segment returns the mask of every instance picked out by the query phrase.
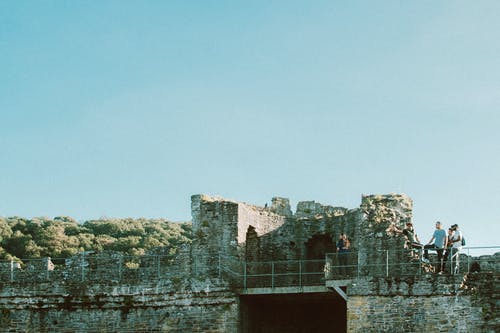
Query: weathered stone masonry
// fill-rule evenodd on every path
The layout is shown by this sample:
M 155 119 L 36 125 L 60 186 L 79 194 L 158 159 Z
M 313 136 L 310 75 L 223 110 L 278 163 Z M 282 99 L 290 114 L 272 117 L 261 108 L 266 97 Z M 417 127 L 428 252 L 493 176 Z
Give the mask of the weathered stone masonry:
M 209 292 L 164 288 L 161 283 L 136 285 L 94 285 L 86 287 L 81 285 L 54 286 L 49 283 L 37 285 L 33 290 L 22 286 L 11 286 L 2 290 L 1 327 L 3 332 L 208 332 L 235 331 L 237 327 L 237 298 L 225 288 L 215 288 Z
M 407 195 L 363 195 L 360 207 L 355 209 L 322 205 L 313 201 L 300 202 L 294 215 L 286 198 L 274 198 L 270 207 L 261 207 L 205 195 L 192 196 L 193 244 L 181 252 L 178 259 L 159 274 L 141 267 L 135 278 L 127 279 L 123 272 L 117 272 L 111 256 L 109 267 L 94 272 L 94 279 L 81 282 L 77 265 L 84 266 L 86 258 L 76 258 L 77 267 L 68 266 L 65 272 L 54 271 L 45 281 L 11 281 L 3 272 L 0 293 L 0 331 L 5 332 L 280 332 L 284 329 L 288 332 L 385 332 L 499 332 L 500 326 L 498 313 L 499 293 L 499 253 L 491 257 L 491 264 L 479 273 L 449 276 L 422 273 L 418 262 L 409 261 L 408 253 L 392 250 L 404 248 L 404 239 L 387 231 L 391 223 L 401 228 L 412 218 L 412 201 Z M 306 294 L 302 287 L 281 295 L 264 284 L 270 294 L 249 295 L 242 289 L 241 278 L 242 266 L 252 272 L 251 263 L 278 261 L 324 260 L 326 253 L 335 252 L 335 242 L 343 231 L 352 239 L 352 248 L 358 255 L 354 258 L 357 272 L 342 282 L 347 301 L 326 285 L 335 285 L 335 275 L 330 282 L 326 276 L 299 282 L 306 285 L 310 282 L 318 288 L 315 293 Z M 383 265 L 390 255 L 390 261 L 406 264 L 392 267 L 388 273 Z M 290 286 L 297 282 L 296 277 L 290 276 Z

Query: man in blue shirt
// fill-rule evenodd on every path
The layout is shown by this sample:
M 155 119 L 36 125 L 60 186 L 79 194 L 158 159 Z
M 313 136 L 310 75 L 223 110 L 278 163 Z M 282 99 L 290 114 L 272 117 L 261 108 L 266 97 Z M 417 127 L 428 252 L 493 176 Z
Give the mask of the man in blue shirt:
M 443 251 L 447 246 L 447 236 L 445 231 L 442 227 L 441 222 L 437 221 L 436 224 L 436 229 L 431 239 L 428 244 L 424 246 L 424 257 L 427 262 L 429 262 L 429 258 L 428 251 L 430 249 L 435 249 L 437 253 L 438 261 L 439 264 L 438 269 L 438 273 L 442 274 L 443 266 Z

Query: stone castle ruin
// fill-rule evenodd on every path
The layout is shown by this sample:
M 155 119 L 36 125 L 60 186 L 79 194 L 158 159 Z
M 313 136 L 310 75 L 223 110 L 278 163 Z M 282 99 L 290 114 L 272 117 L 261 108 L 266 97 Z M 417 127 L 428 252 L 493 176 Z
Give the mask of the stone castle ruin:
M 449 264 L 448 275 L 433 274 L 433 264 L 421 263 L 419 253 L 407 247 L 405 237 L 391 231 L 393 226 L 401 228 L 412 219 L 412 200 L 405 194 L 363 196 L 360 207 L 353 209 L 322 205 L 313 201 L 299 202 L 294 214 L 287 198 L 273 198 L 270 206 L 260 207 L 217 197 L 202 195 L 191 196 L 193 242 L 172 261 L 160 253 L 131 258 L 116 254 L 83 253 L 60 265 L 55 265 L 45 258 L 24 271 L 13 265 L 0 267 L 2 281 L 0 295 L 0 331 L 13 332 L 311 332 L 500 332 L 500 320 L 498 315 L 500 254 L 475 258 L 463 253 Z M 340 264 L 336 243 L 341 233 L 346 233 L 352 242 L 346 264 Z

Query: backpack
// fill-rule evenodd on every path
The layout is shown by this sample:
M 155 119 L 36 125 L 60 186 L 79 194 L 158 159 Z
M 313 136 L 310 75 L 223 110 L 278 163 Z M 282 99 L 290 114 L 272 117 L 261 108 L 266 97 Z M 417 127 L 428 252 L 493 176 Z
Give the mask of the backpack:
M 464 246 L 466 245 L 466 242 L 464 237 L 462 235 L 461 240 L 461 245 Z

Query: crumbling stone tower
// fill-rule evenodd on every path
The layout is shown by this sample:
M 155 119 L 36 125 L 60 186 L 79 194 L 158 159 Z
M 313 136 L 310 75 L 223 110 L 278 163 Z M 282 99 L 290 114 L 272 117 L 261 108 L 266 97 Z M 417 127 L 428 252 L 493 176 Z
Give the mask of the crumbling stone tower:
M 394 263 L 398 263 L 403 262 L 406 258 L 404 248 L 404 241 L 402 237 L 393 237 L 387 231 L 390 226 L 394 225 L 400 229 L 405 227 L 406 222 L 411 222 L 412 218 L 413 201 L 407 195 L 401 194 L 392 194 L 390 195 L 374 195 L 362 196 L 361 210 L 363 215 L 359 225 L 358 254 L 359 252 L 358 264 L 361 275 L 381 275 L 382 270 L 386 269 L 385 265 L 388 261 Z M 391 269 L 393 274 L 399 274 L 402 267 L 392 267 Z
M 401 194 L 363 196 L 360 208 L 352 209 L 322 205 L 313 201 L 298 202 L 296 214 L 292 213 L 288 199 L 282 198 L 273 198 L 271 207 L 260 207 L 216 197 L 201 195 L 192 195 L 192 210 L 194 238 L 192 252 L 194 270 L 198 273 L 215 275 L 221 258 L 231 258 L 238 262 L 246 262 L 270 260 L 291 260 L 324 259 L 326 253 L 336 252 L 335 243 L 341 233 L 347 233 L 352 242 L 351 247 L 353 251 L 359 254 L 358 262 L 362 275 L 368 275 L 381 268 L 376 265 L 383 265 L 389 257 L 392 262 L 400 257 L 403 247 L 404 243 L 401 237 L 392 237 L 385 230 L 392 224 L 402 229 L 407 221 L 412 221 L 412 201 L 408 196 Z

